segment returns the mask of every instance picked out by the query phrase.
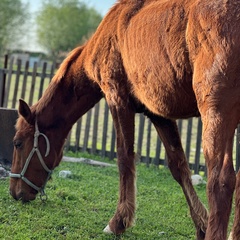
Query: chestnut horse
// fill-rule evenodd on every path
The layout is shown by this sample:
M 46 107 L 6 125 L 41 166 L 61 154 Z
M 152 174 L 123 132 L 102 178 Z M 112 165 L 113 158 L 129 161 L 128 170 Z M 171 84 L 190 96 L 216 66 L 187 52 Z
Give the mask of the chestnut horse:
M 104 96 L 111 111 L 117 135 L 117 149 L 120 180 L 119 198 L 116 211 L 104 231 L 116 234 L 120 234 L 133 224 L 135 211 L 135 173 L 134 150 L 134 117 L 136 112 L 142 112 L 151 120 L 166 148 L 169 168 L 174 178 L 180 185 L 186 198 L 195 227 L 197 239 L 222 240 L 227 239 L 227 231 L 233 196 L 236 183 L 236 212 L 231 239 L 240 240 L 240 175 L 236 176 L 233 165 L 232 154 L 234 133 L 240 119 L 240 0 L 120 0 L 113 6 L 96 31 L 86 44 L 73 50 L 63 63 L 40 100 L 30 108 L 24 101 L 20 100 L 19 111 L 19 118 L 16 125 L 16 134 L 14 138 L 14 149 L 10 188 L 11 195 L 16 199 L 27 201 L 34 199 L 39 191 L 44 196 L 44 186 L 52 171 L 61 161 L 64 142 L 73 124 Z M 203 148 L 208 170 L 208 180 L 207 189 L 209 208 L 209 213 L 199 200 L 191 183 L 191 173 L 181 143 L 175 119 L 201 116 L 203 123 Z

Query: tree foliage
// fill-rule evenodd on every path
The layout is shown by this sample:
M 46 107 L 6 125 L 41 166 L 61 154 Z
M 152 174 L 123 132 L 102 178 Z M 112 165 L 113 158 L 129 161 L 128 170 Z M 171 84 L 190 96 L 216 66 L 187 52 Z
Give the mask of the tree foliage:
M 24 23 L 27 18 L 27 7 L 20 1 L 22 0 L 1 0 L 0 3 L 0 55 L 2 55 L 6 49 L 10 44 L 12 44 L 17 41 L 22 36 L 20 35 L 19 34 L 19 30 Z
M 76 0 L 48 0 L 43 3 L 42 8 L 39 13 L 37 17 L 37 33 L 39 44 L 43 46 L 47 50 L 50 55 L 52 59 L 56 60 L 61 52 L 69 51 L 78 45 L 82 42 L 84 37 L 86 37 L 96 29 L 102 18 L 100 14 L 93 8 L 88 8 L 85 4 L 80 1 Z

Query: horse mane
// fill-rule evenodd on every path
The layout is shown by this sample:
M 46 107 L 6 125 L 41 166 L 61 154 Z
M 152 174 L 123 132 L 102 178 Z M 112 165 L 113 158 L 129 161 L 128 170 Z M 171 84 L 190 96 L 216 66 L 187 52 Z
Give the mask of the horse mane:
M 78 58 L 84 48 L 84 46 L 79 46 L 71 51 L 67 57 L 61 64 L 55 75 L 52 79 L 52 81 L 57 82 L 58 82 L 66 75 L 67 71 L 72 63 L 73 62 Z
M 126 4 L 133 3 L 142 3 L 146 1 L 147 0 L 119 0 L 115 3 L 121 3 L 125 4 L 128 3 Z
M 42 96 L 39 101 L 31 107 L 31 111 L 35 114 L 41 112 L 49 102 L 52 99 L 53 93 L 56 91 L 54 90 L 67 73 L 68 70 L 71 65 L 79 56 L 84 48 L 84 44 L 83 46 L 80 46 L 72 50 L 67 57 L 61 64 L 59 68 L 56 73 L 52 79 L 50 84 L 49 86 L 44 93 L 44 99 Z

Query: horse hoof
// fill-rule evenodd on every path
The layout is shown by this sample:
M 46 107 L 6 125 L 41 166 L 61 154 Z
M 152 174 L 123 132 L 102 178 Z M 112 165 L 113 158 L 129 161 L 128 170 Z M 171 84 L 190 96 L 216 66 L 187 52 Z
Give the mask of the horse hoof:
M 107 233 L 108 234 L 113 234 L 113 232 L 111 230 L 109 225 L 108 225 L 104 228 L 103 232 Z

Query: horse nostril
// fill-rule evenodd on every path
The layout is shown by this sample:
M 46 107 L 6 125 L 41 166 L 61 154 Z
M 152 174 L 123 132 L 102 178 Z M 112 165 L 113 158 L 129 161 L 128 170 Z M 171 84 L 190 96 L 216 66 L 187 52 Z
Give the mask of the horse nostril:
M 19 201 L 17 200 L 22 200 L 22 199 L 24 195 L 22 191 L 16 191 L 16 189 L 12 188 L 10 188 L 9 191 L 10 195 L 16 200 Z
M 18 198 L 16 194 L 13 190 L 10 189 L 9 192 L 12 197 L 16 200 L 18 200 Z
M 18 201 L 22 201 L 22 203 L 25 203 L 29 201 L 26 197 L 24 193 L 23 192 L 19 192 L 16 196 L 15 200 L 16 199 Z

